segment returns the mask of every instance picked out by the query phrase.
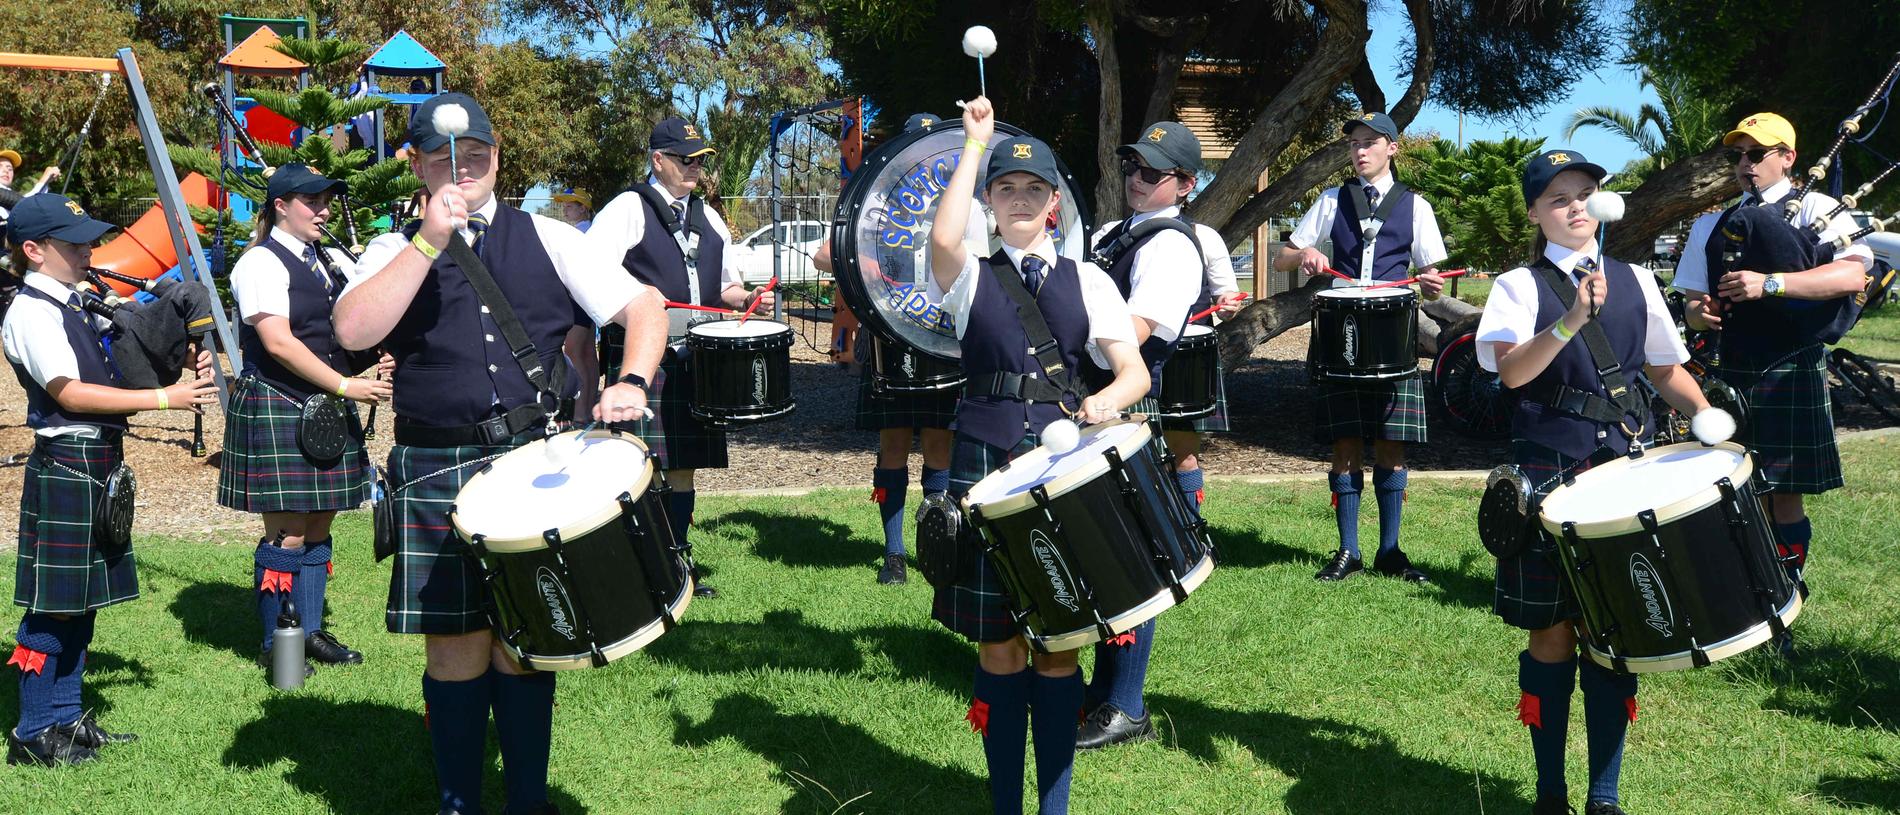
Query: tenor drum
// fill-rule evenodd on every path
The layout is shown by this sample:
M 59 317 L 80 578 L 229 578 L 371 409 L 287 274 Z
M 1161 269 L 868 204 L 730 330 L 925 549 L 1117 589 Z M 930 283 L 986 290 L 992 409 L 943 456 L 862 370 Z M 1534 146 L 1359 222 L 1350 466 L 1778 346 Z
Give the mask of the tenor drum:
M 1213 546 L 1172 479 L 1172 466 L 1163 465 L 1146 422 L 1118 420 L 1086 428 L 1074 450 L 1057 456 L 1044 447 L 1022 455 L 974 485 L 964 499 L 965 512 L 984 539 L 986 557 L 1002 581 L 1012 612 L 1033 647 L 1045 651 L 1070 650 L 1127 632 L 1185 600 L 1214 570 Z
M 1540 522 L 1556 539 L 1558 551 L 1588 629 L 1587 653 L 1592 660 L 1617 671 L 1640 673 L 1696 668 L 1747 651 L 1786 630 L 1801 612 L 1803 589 L 1786 574 L 1778 557 L 1775 533 L 1759 504 L 1752 459 L 1742 447 L 1728 442 L 1710 447 L 1692 443 L 1653 448 L 1637 458 L 1620 458 L 1583 473 L 1548 494 L 1541 505 Z
M 878 394 L 931 392 L 960 388 L 965 380 L 960 364 L 923 353 L 905 343 L 892 341 L 880 335 L 872 334 L 873 389 Z
M 1312 301 L 1314 313 L 1308 357 L 1309 374 L 1314 382 L 1359 382 L 1404 379 L 1415 375 L 1418 368 L 1416 346 L 1418 295 L 1405 287 L 1378 288 L 1340 287 L 1320 291 Z
M 1158 416 L 1171 419 L 1197 419 L 1213 413 L 1217 409 L 1221 382 L 1218 335 L 1210 325 L 1189 324 L 1183 331 L 1173 352 L 1164 363 L 1160 374 Z
M 694 325 L 687 331 L 694 377 L 691 412 L 695 418 L 717 427 L 731 427 L 779 418 L 790 413 L 797 406 L 791 392 L 789 354 L 795 338 L 789 325 L 762 318 L 717 320 Z
M 610 430 L 571 432 L 531 443 L 499 457 L 465 483 L 449 513 L 452 526 L 478 559 L 492 599 L 490 622 L 505 648 L 525 667 L 541 671 L 600 667 L 636 651 L 674 627 L 692 599 L 693 585 L 684 545 L 675 539 L 666 512 L 666 495 L 644 444 L 635 436 Z

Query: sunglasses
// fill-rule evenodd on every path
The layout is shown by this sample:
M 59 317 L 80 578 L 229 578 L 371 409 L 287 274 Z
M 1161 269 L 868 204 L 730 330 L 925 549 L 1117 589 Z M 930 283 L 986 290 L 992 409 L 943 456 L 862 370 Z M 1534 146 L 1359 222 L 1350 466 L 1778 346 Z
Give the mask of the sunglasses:
M 1139 175 L 1143 183 L 1154 185 L 1171 176 L 1178 177 L 1185 179 L 1186 176 L 1177 172 L 1161 170 L 1141 165 L 1138 161 L 1131 158 L 1121 160 L 1120 164 L 1121 174 L 1126 177 Z
M 686 167 L 705 166 L 710 154 L 704 154 L 696 156 L 685 156 L 673 153 L 663 153 Z
M 1750 164 L 1760 164 L 1767 156 L 1784 151 L 1787 148 L 1780 146 L 1775 147 L 1758 147 L 1746 150 L 1736 149 L 1730 149 L 1725 152 L 1731 164 L 1739 164 L 1745 157 Z

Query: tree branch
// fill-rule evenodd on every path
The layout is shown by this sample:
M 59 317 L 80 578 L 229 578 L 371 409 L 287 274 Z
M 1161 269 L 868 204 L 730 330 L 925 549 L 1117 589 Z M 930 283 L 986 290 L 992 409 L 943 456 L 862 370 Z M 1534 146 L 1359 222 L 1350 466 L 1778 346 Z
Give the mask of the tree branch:
M 1154 81 L 1145 110 L 1144 123 L 1160 121 L 1171 117 L 1179 81 L 1188 53 L 1205 35 L 1209 21 L 1207 15 L 1195 15 L 1188 18 L 1171 18 L 1173 34 L 1168 36 L 1166 44 L 1157 50 Z
M 1740 193 L 1739 185 L 1722 153 L 1723 147 L 1717 146 L 1694 156 L 1673 163 L 1649 175 L 1641 186 L 1629 194 L 1624 219 L 1608 229 L 1606 251 L 1613 256 L 1637 262 L 1646 261 L 1652 256 L 1655 237 L 1676 224 Z
M 1122 88 L 1120 58 L 1115 41 L 1115 0 L 1090 0 L 1087 11 L 1087 22 L 1096 45 L 1096 55 L 1100 76 L 1100 100 L 1098 117 L 1096 154 L 1099 172 L 1093 203 L 1099 221 L 1119 215 L 1123 208 L 1121 177 L 1116 166 L 1117 160 L 1115 153 L 1123 128 Z

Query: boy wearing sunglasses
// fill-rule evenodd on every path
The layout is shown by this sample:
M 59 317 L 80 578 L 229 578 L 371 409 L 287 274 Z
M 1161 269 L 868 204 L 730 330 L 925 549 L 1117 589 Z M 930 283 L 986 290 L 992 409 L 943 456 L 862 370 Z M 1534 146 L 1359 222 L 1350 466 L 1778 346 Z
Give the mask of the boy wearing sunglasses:
M 1363 286 L 1409 278 L 1412 266 L 1420 269 L 1419 286 L 1425 298 L 1436 299 L 1445 284 L 1435 267 L 1448 256 L 1430 203 L 1394 180 L 1390 166 L 1398 151 L 1398 126 L 1384 113 L 1367 113 L 1343 123 L 1356 178 L 1338 188 L 1327 190 L 1307 213 L 1274 264 L 1282 272 L 1298 269 L 1309 276 L 1336 272 L 1351 280 L 1334 279 L 1334 287 Z M 1404 445 L 1428 440 L 1422 381 L 1414 376 L 1405 379 L 1351 384 L 1320 383 L 1316 411 L 1316 437 L 1334 446 L 1329 481 L 1341 544 L 1315 578 L 1323 582 L 1341 581 L 1363 568 L 1357 540 L 1365 439 L 1373 440 L 1374 482 L 1380 521 L 1380 540 L 1373 566 L 1380 573 L 1420 584 L 1430 580 L 1399 548 L 1400 517 L 1408 478 Z M 1315 247 L 1330 236 L 1334 252 L 1331 261 Z
M 1769 503 L 1791 575 L 1799 581 L 1813 531 L 1803 508 L 1805 494 L 1818 494 L 1844 485 L 1826 381 L 1823 344 L 1812 335 L 1812 318 L 1830 301 L 1862 292 L 1873 258 L 1864 242 L 1853 243 L 1830 262 L 1808 270 L 1769 274 L 1744 269 L 1729 271 L 1721 256 L 1728 243 L 1720 237 L 1720 226 L 1729 213 L 1746 206 L 1792 207 L 1791 225 L 1804 228 L 1833 212 L 1838 202 L 1824 194 L 1808 191 L 1798 203 L 1786 201 L 1792 190 L 1790 175 L 1797 161 L 1795 129 L 1786 119 L 1771 112 L 1746 117 L 1723 138 L 1744 194 L 1740 202 L 1726 211 L 1702 215 L 1692 226 L 1673 283 L 1688 296 L 1686 320 L 1695 330 L 1722 329 L 1721 362 L 1715 375 L 1743 393 L 1749 414 L 1735 441 L 1756 452 L 1756 465 L 1769 487 Z M 1845 212 L 1824 226 L 1838 234 L 1850 234 L 1857 227 Z
M 695 194 L 708 160 L 717 153 L 691 123 L 674 116 L 658 123 L 650 135 L 650 174 L 644 182 L 617 196 L 597 214 L 586 238 L 601 257 L 619 258 L 629 274 L 660 292 L 668 302 L 742 310 L 757 302 L 758 310 L 769 312 L 776 300 L 773 292 L 746 289 L 731 243 L 730 231 L 722 217 Z M 668 348 L 653 382 L 618 371 L 620 333 L 603 329 L 601 361 L 609 383 L 624 382 L 649 392 L 648 416 L 632 425 L 649 448 L 671 490 L 668 511 L 677 543 L 685 544 L 695 501 L 693 477 L 698 468 L 725 468 L 729 460 L 725 431 L 701 422 L 691 414 L 692 371 L 681 353 L 690 319 L 706 313 L 676 308 L 669 310 Z M 694 575 L 696 597 L 716 597 L 718 592 Z

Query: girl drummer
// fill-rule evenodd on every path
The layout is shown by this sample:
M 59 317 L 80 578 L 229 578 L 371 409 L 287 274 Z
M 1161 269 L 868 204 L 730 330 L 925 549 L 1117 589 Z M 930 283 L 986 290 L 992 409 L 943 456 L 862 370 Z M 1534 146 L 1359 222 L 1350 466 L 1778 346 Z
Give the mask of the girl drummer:
M 989 149 L 996 124 L 991 103 L 983 96 L 968 104 L 962 119 L 967 138 L 931 229 L 931 268 L 936 281 L 947 293 L 943 305 L 954 316 L 968 385 L 957 411 L 957 429 L 951 457 L 950 494 L 959 499 L 978 481 L 1016 455 L 1034 449 L 1044 428 L 1070 410 L 1089 423 L 1111 419 L 1146 394 L 1150 382 L 1135 341 L 1130 314 L 1112 281 L 1096 266 L 1059 257 L 1047 230 L 1061 204 L 1055 157 L 1047 144 L 1028 136 L 1007 139 Z M 983 737 L 994 812 L 1020 813 L 1030 709 L 1035 709 L 1034 734 L 1040 812 L 1065 814 L 1083 691 L 1075 650 L 1038 655 L 1031 670 L 1028 645 L 1008 612 L 998 577 L 984 560 L 968 523 L 962 529 L 963 579 L 935 590 L 933 618 L 977 643 L 979 658 L 969 721 Z M 996 273 L 1017 274 L 1047 322 L 1066 371 L 1047 371 L 1031 352 L 1025 326 Z M 964 235 L 980 168 L 984 171 L 984 199 L 994 211 L 1004 248 L 985 260 L 967 249 Z M 1072 390 L 1046 402 L 1047 386 L 1067 383 L 1085 355 L 1114 374 L 1111 383 L 1084 398 Z M 1022 382 L 1045 386 L 1024 392 Z
M 255 554 L 254 583 L 263 630 L 260 663 L 266 667 L 282 599 L 292 599 L 306 631 L 306 653 L 317 662 L 335 665 L 360 663 L 363 655 L 341 644 L 323 625 L 325 593 L 332 548 L 330 530 L 336 511 L 356 508 L 369 497 L 369 462 L 355 408 L 345 404 L 340 456 L 333 459 L 312 458 L 298 436 L 321 432 L 299 420 L 307 402 L 337 398 L 368 403 L 388 398 L 392 390 L 389 381 L 349 376 L 357 367 L 335 338 L 331 324 L 331 307 L 345 280 L 331 270 L 350 261 L 337 250 L 320 248 L 321 227 L 331 216 L 331 198 L 346 186 L 295 162 L 278 168 L 270 179 L 252 243 L 233 267 L 230 286 L 243 320 L 239 335 L 246 367 L 234 390 L 227 418 L 218 492 L 221 505 L 263 515 L 263 535 Z
M 1689 358 L 1651 272 L 1601 255 L 1596 239 L 1598 222 L 1584 206 L 1607 172 L 1575 151 L 1552 150 L 1530 159 L 1521 181 L 1529 217 L 1540 229 L 1531 264 L 1497 277 L 1479 326 L 1478 360 L 1522 397 L 1513 419 L 1513 459 L 1541 495 L 1561 470 L 1580 471 L 1647 442 L 1654 427 L 1646 405 L 1614 422 L 1598 421 L 1568 408 L 1577 407 L 1600 416 L 1624 407 L 1610 399 L 1581 332 L 1593 324 L 1602 331 L 1622 372 L 1641 370 L 1671 406 L 1691 414 L 1709 407 L 1693 378 L 1679 366 Z M 1636 717 L 1636 679 L 1578 658 L 1579 606 L 1562 576 L 1552 539 L 1539 532 L 1519 554 L 1499 559 L 1493 610 L 1507 622 L 1529 632 L 1527 649 L 1519 654 L 1520 720 L 1529 727 L 1537 771 L 1536 815 L 1571 813 L 1563 771 L 1572 688 L 1581 684 L 1589 748 L 1586 815 L 1618 815 L 1618 777 L 1627 727 Z M 1576 286 L 1573 306 L 1564 308 L 1554 285 Z

